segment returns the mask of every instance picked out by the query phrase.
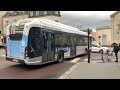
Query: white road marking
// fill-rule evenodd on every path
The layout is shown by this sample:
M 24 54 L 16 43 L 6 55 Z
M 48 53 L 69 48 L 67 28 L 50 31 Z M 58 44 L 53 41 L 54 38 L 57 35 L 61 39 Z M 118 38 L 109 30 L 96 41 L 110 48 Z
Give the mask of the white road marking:
M 82 61 L 88 61 L 88 58 L 87 58 Z M 91 59 L 90 58 L 90 60 L 91 60 Z
M 74 59 L 69 62 L 75 63 L 82 58 L 76 58 Z
M 57 79 L 63 79 L 67 78 L 70 73 L 76 68 L 77 68 L 77 66 L 81 63 L 79 62 L 74 65 L 62 75 Z
M 0 57 L 5 57 L 5 55 L 0 55 Z

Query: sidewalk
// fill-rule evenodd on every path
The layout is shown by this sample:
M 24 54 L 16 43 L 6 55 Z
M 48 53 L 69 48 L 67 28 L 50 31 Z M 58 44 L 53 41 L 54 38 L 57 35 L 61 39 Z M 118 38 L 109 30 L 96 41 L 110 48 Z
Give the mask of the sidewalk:
M 103 64 L 102 60 L 94 60 L 89 63 L 87 62 L 87 58 L 84 62 L 78 62 L 67 71 L 57 79 L 120 79 L 120 59 L 118 63 L 114 62 L 116 60 L 113 60 L 109 62 L 104 62 Z

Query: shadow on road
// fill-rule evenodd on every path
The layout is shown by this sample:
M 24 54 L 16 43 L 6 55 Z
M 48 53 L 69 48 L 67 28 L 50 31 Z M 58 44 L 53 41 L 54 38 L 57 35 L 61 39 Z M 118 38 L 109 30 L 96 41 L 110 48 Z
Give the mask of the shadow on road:
M 9 67 L 9 68 L 13 69 L 11 68 L 15 69 L 14 68 L 18 69 L 29 70 L 35 70 L 33 69 L 37 70 L 35 69 L 40 69 L 51 66 L 57 64 L 61 64 L 56 62 L 52 62 L 50 63 L 49 63 L 41 65 L 27 65 L 19 64 L 13 65 Z

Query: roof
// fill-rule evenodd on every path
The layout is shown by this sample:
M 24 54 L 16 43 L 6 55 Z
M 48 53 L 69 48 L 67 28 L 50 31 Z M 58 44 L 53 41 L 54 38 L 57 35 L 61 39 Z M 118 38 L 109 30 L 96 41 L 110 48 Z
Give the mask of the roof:
M 114 18 L 119 12 L 120 14 L 120 11 L 116 11 L 116 12 L 109 16 L 112 18 Z
M 28 19 L 22 19 L 15 23 L 13 23 L 17 25 L 20 24 L 24 24 L 29 26 L 30 27 L 37 25 L 38 27 L 42 27 L 51 28 L 51 30 L 61 31 L 64 32 L 78 34 L 85 35 L 86 37 L 87 33 L 82 31 L 81 31 L 78 29 L 74 27 L 69 26 L 58 22 L 53 21 L 46 19 L 31 18 L 26 18 Z M 23 32 L 23 34 L 28 35 L 29 29 L 27 30 L 23 30 L 26 32 Z
M 96 30 L 100 30 L 107 29 L 111 29 L 111 27 L 109 26 L 103 26 L 99 27 L 96 27 Z

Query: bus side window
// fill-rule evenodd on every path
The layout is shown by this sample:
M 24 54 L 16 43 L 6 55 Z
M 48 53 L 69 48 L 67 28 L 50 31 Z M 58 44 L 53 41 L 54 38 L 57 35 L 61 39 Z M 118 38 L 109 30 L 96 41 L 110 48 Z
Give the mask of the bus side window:
M 44 45 L 44 49 L 47 49 L 47 44 L 48 34 L 45 32 L 43 32 L 43 37 Z
M 54 50 L 55 46 L 54 35 L 55 34 L 51 34 L 51 50 Z

